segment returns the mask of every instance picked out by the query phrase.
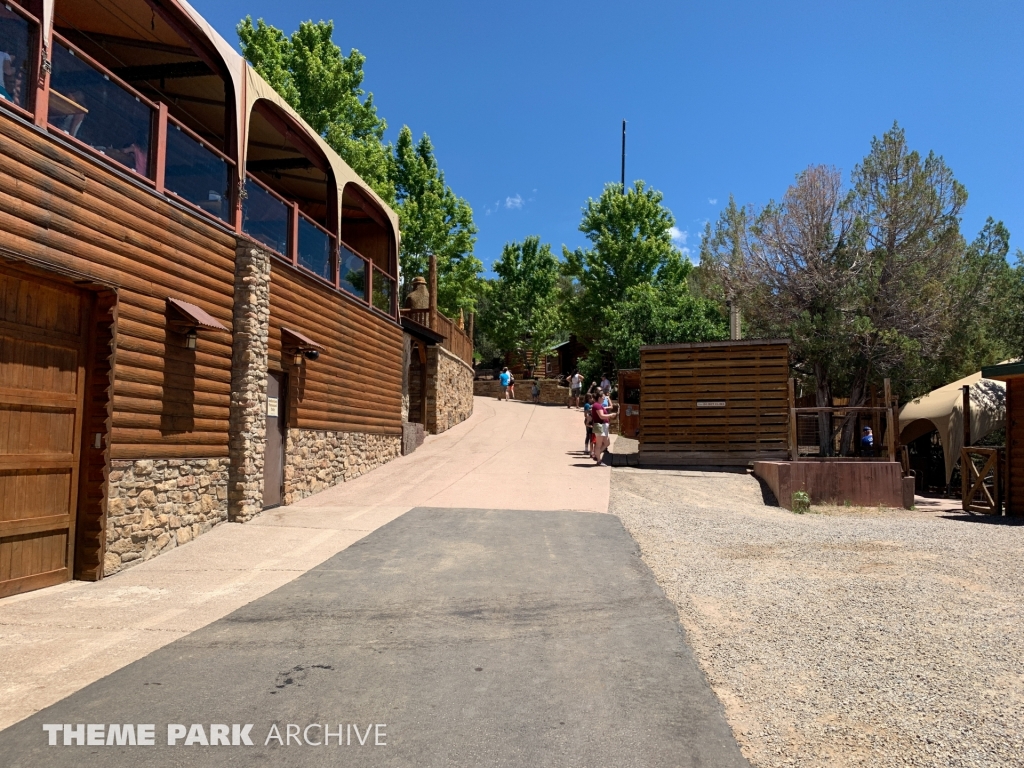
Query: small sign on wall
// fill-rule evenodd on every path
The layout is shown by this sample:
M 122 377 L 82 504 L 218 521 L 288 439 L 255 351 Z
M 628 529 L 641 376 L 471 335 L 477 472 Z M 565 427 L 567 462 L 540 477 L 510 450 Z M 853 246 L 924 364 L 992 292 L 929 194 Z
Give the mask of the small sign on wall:
M 703 401 L 699 400 L 696 403 L 697 408 L 722 408 L 726 407 L 726 401 L 716 400 L 707 400 Z
M 279 398 L 268 398 L 267 405 L 267 417 L 277 417 L 279 413 Z

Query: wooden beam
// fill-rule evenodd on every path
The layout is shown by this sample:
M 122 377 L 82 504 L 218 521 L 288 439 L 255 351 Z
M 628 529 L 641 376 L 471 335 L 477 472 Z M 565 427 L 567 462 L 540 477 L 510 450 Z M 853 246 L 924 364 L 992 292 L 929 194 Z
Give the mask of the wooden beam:
M 791 460 L 795 462 L 799 460 L 799 448 L 797 426 L 797 414 L 795 392 L 795 379 L 791 377 L 788 381 L 789 425 L 788 434 L 789 432 L 790 454 Z
M 970 385 L 962 385 L 962 392 L 963 426 L 963 444 L 965 448 L 971 446 L 970 407 Z
M 111 70 L 116 76 L 128 82 L 174 79 L 184 79 L 211 76 L 216 74 L 204 61 L 191 61 L 189 62 L 178 62 L 132 66 L 118 67 Z

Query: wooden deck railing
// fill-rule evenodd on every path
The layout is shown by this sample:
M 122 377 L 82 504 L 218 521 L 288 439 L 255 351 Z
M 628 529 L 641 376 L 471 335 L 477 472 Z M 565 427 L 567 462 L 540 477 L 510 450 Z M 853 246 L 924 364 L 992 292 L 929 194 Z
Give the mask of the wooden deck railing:
M 432 318 L 430 309 L 402 309 L 402 315 L 436 332 L 444 337 L 441 343 L 443 347 L 469 365 L 473 366 L 473 343 L 468 334 L 453 321 L 439 312 L 434 313 Z

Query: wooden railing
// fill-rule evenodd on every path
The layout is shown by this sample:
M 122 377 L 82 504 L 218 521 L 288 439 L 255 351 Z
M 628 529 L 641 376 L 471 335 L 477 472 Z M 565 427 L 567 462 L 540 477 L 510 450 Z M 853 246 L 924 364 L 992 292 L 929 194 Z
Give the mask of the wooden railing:
M 997 515 L 1001 514 L 1002 500 L 1002 472 L 1003 448 L 972 447 L 963 447 L 961 453 L 962 495 L 962 507 L 964 511 Z M 980 469 L 974 460 L 975 455 L 980 458 Z
M 468 365 L 473 366 L 473 343 L 469 335 L 452 320 L 439 312 L 433 313 L 433 317 L 430 309 L 401 309 L 402 315 L 436 332 L 444 337 L 441 345 Z

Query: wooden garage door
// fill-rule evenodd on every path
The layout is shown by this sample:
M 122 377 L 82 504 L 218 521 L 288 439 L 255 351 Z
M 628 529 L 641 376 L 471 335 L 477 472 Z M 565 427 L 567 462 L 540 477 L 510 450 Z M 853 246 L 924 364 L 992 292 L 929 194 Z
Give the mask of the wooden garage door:
M 67 581 L 72 574 L 85 377 L 85 366 L 90 295 L 75 289 L 5 269 L 0 272 L 0 597 Z

